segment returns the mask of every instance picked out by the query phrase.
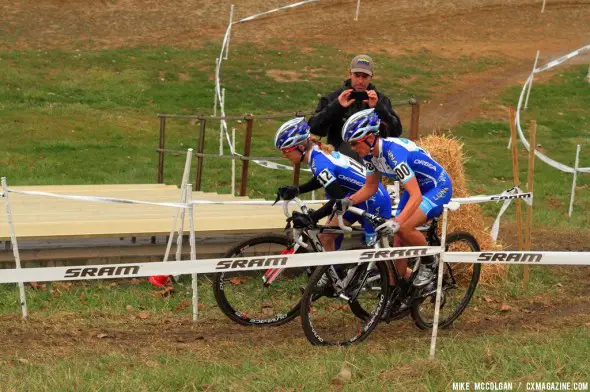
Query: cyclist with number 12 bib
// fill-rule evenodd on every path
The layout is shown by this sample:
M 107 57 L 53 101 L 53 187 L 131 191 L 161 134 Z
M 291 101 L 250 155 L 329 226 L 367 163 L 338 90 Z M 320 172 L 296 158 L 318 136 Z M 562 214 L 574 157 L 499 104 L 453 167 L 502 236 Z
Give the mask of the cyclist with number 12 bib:
M 352 159 L 338 152 L 334 151 L 332 146 L 314 142 L 310 137 L 310 127 L 302 116 L 288 121 L 281 126 L 276 133 L 274 140 L 275 147 L 281 151 L 281 155 L 291 161 L 294 165 L 302 163 L 308 164 L 314 177 L 308 182 L 298 186 L 280 186 L 277 193 L 284 200 L 292 199 L 300 194 L 321 188 L 325 189 L 327 198 L 331 200 L 309 216 L 302 214 L 294 215 L 293 224 L 305 227 L 316 224 L 318 220 L 331 214 L 335 200 L 345 198 L 359 191 L 365 183 L 366 173 L 364 166 Z M 359 203 L 355 203 L 356 207 L 377 215 L 387 218 L 391 218 L 392 209 L 390 197 L 383 185 L 379 184 L 371 195 Z M 376 231 L 364 218 L 350 212 L 343 215 L 344 223 L 349 226 L 360 219 L 365 233 L 365 245 L 372 246 L 376 240 Z M 340 247 L 343 234 L 321 233 L 319 238 L 326 251 L 334 251 Z M 338 225 L 337 216 L 328 221 L 328 225 Z
M 380 120 L 372 108 L 353 114 L 342 127 L 342 141 L 349 143 L 352 149 L 360 155 L 367 170 L 367 179 L 365 184 L 360 190 L 346 198 L 336 201 L 334 209 L 341 213 L 345 212 L 348 207 L 361 203 L 371 197 L 381 186 L 381 174 L 400 182 L 405 186 L 394 219 L 388 221 L 390 234 L 398 234 L 395 238 L 395 246 L 427 246 L 426 238 L 415 228 L 438 216 L 443 212 L 443 206 L 450 201 L 452 194 L 451 180 L 444 168 L 433 159 L 428 152 L 409 140 L 401 138 L 379 138 L 378 133 Z M 421 264 L 413 286 L 424 287 L 431 283 L 434 277 L 435 261 L 434 256 L 421 257 Z

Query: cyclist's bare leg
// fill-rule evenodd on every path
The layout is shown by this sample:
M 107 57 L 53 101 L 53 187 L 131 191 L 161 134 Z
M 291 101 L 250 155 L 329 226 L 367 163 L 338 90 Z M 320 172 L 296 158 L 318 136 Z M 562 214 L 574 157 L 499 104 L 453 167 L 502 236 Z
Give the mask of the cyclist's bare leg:
M 323 246 L 325 251 L 335 251 L 335 242 L 339 234 L 335 233 L 323 233 L 318 236 Z M 335 215 L 333 218 L 326 223 L 326 225 L 331 226 L 338 226 L 338 220 Z M 350 226 L 350 224 L 347 220 L 343 219 L 343 223 L 347 226 Z
M 418 231 L 416 227 L 423 224 L 427 221 L 427 216 L 421 209 L 417 209 L 401 226 L 397 234 L 400 236 L 403 242 L 410 246 L 428 246 L 426 239 L 423 234 Z M 434 267 L 435 259 L 432 255 L 421 257 L 421 261 L 420 268 L 413 282 L 414 287 L 426 287 L 434 278 Z
M 427 246 L 427 242 L 426 239 L 422 233 L 415 228 L 423 224 L 427 221 L 427 216 L 421 209 L 417 209 L 400 227 L 399 231 L 397 233 L 404 245 L 409 246 Z
M 399 274 L 403 273 L 400 271 L 406 271 L 403 275 L 404 279 L 409 280 L 411 276 L 412 270 L 408 267 L 408 263 L 407 259 L 399 259 L 394 261 L 394 263 L 395 267 Z M 401 247 L 405 246 L 405 244 L 402 239 L 398 236 L 394 236 L 394 247 Z

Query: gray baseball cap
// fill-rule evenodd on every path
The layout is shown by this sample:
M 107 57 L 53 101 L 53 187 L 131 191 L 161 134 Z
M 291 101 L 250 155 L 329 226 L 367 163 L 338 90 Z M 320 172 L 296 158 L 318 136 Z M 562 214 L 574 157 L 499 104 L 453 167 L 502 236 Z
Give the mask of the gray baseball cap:
M 361 72 L 373 76 L 373 60 L 367 55 L 362 54 L 355 57 L 353 59 L 350 66 L 350 72 Z

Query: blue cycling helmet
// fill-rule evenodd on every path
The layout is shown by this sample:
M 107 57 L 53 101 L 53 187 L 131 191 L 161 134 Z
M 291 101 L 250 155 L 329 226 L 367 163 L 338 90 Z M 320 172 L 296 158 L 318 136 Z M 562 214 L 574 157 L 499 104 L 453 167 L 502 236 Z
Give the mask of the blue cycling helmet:
M 274 143 L 277 149 L 283 150 L 303 143 L 310 138 L 310 127 L 303 117 L 298 117 L 284 123 L 278 130 L 275 136 Z
M 348 143 L 359 140 L 369 135 L 376 135 L 379 131 L 380 120 L 372 107 L 371 109 L 362 110 L 352 115 L 345 123 L 342 130 L 342 138 L 344 142 Z

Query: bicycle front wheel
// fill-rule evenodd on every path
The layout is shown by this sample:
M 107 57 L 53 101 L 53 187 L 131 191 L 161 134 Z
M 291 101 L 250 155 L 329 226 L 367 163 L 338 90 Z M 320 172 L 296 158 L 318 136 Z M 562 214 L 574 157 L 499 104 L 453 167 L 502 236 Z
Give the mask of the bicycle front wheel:
M 347 300 L 337 295 L 327 274 L 330 266 L 317 267 L 312 275 L 301 300 L 301 323 L 307 338 L 313 345 L 349 345 L 364 340 L 379 323 L 384 309 L 388 291 L 388 268 L 384 262 L 377 262 L 371 276 L 378 278 L 367 279 L 360 291 L 358 287 L 361 283 L 360 279 L 353 279 L 343 293 L 347 297 L 354 291 L 359 291 L 359 295 L 353 300 Z M 356 267 L 355 264 L 335 266 L 343 277 L 348 269 Z M 366 264 L 361 264 L 357 268 L 366 268 Z
M 439 318 L 439 327 L 444 328 L 449 326 L 458 318 L 468 305 L 475 291 L 481 273 L 481 263 L 459 263 L 445 262 L 443 268 L 443 280 Z M 433 327 L 436 293 L 435 293 L 415 303 L 412 307 L 411 316 L 417 326 L 422 329 L 429 329 Z M 448 235 L 446 242 L 446 251 L 453 252 L 480 252 L 479 242 L 470 234 L 465 232 L 456 232 Z
M 310 273 L 308 268 L 284 268 L 280 269 L 270 269 L 250 271 L 238 271 L 216 274 L 214 281 L 214 296 L 221 311 L 233 321 L 239 324 L 249 326 L 277 326 L 289 322 L 298 315 L 301 295 L 307 284 Z M 277 255 L 292 252 L 291 243 L 288 237 L 276 235 L 266 235 L 246 240 L 233 248 L 225 254 L 225 258 Z M 277 274 L 270 284 L 265 283 L 273 274 Z M 303 253 L 306 249 L 300 248 L 297 253 Z

